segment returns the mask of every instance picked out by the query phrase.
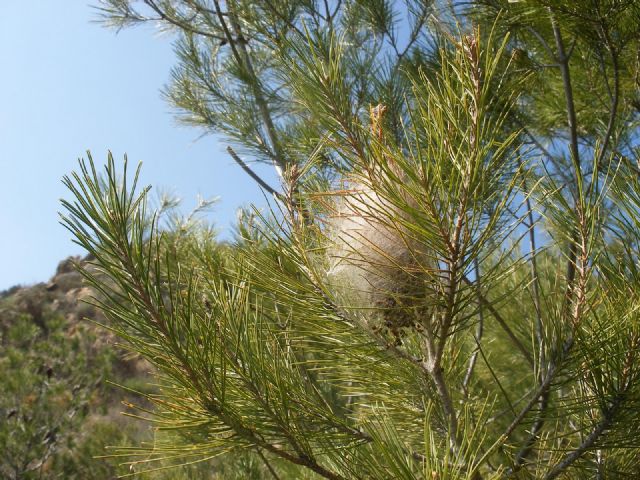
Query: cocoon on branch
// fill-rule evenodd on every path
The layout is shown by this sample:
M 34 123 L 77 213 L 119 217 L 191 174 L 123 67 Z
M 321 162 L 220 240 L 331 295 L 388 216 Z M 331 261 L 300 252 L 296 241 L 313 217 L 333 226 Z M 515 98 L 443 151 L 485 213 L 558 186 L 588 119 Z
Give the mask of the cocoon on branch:
M 406 231 L 403 220 L 409 221 L 407 213 L 384 197 L 380 187 L 384 169 L 372 165 L 365 174 L 345 180 L 346 188 L 335 193 L 337 198 L 333 206 L 334 212 L 329 220 L 328 231 L 332 245 L 329 251 L 330 261 L 329 278 L 339 293 L 345 296 L 349 303 L 366 312 L 365 316 L 370 326 L 375 330 L 383 330 L 392 334 L 396 342 L 400 342 L 406 330 L 412 328 L 422 328 L 428 316 L 430 292 L 434 289 L 433 269 L 428 266 L 435 263 L 425 251 L 424 246 Z M 381 122 L 385 111 L 383 104 L 370 109 L 372 135 L 382 140 Z M 383 158 L 377 161 L 389 161 L 388 167 L 402 180 L 402 175 L 391 159 Z M 397 185 L 400 193 L 403 185 Z

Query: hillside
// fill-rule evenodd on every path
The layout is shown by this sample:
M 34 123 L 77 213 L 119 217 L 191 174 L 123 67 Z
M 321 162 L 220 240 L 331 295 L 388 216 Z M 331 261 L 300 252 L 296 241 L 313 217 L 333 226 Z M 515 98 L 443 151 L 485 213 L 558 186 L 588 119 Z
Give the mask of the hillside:
M 115 460 L 92 457 L 106 454 L 103 444 L 123 445 L 148 434 L 149 426 L 139 422 L 132 422 L 120 413 L 123 409 L 122 402 L 142 400 L 109 383 L 113 382 L 130 387 L 143 387 L 149 378 L 150 365 L 141 359 L 129 356 L 117 346 L 113 335 L 106 329 L 84 318 L 89 318 L 101 323 L 106 321 L 96 308 L 86 303 L 92 293 L 73 266 L 74 261 L 83 262 L 78 258 L 69 258 L 60 263 L 55 274 L 48 282 L 29 286 L 17 286 L 0 293 L 0 409 L 0 477 L 9 479 L 38 478 L 114 478 L 119 472 Z
M 147 458 L 141 458 L 139 465 L 131 466 L 108 456 L 119 452 L 112 447 L 134 447 L 142 443 L 154 442 L 157 433 L 149 423 L 123 414 L 141 415 L 131 405 L 150 407 L 143 396 L 131 392 L 155 393 L 153 368 L 147 361 L 128 352 L 106 327 L 108 321 L 98 310 L 87 302 L 93 294 L 74 267 L 75 261 L 87 266 L 87 259 L 76 258 L 62 260 L 50 281 L 30 286 L 15 286 L 0 293 L 0 478 L 9 480 L 52 479 L 105 480 L 128 474 L 137 479 L 161 480 L 170 479 L 257 479 L 265 477 L 265 466 L 253 456 L 241 453 L 194 465 L 142 474 L 137 472 L 167 466 L 167 462 L 146 463 Z

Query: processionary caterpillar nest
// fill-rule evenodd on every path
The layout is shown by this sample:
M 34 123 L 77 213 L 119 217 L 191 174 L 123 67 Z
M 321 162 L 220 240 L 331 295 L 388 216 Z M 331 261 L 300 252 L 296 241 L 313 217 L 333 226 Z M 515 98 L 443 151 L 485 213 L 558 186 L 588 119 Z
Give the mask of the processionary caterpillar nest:
M 407 328 L 419 328 L 425 317 L 424 309 L 433 283 L 433 275 L 428 274 L 429 268 L 434 262 L 425 252 L 425 247 L 405 229 L 402 219 L 408 220 L 407 213 L 382 196 L 379 185 L 384 170 L 374 165 L 366 173 L 345 180 L 346 188 L 338 192 L 334 207 L 335 211 L 329 222 L 329 231 L 333 245 L 329 252 L 331 265 L 329 276 L 331 280 L 348 298 L 351 303 L 368 312 L 365 316 L 373 329 L 390 332 L 398 343 Z M 382 141 L 382 123 L 386 108 L 382 104 L 370 109 L 370 125 L 372 136 Z M 402 179 L 403 175 L 390 159 L 384 157 L 376 161 L 390 162 L 385 166 L 393 170 L 395 178 Z M 398 191 L 402 192 L 402 185 L 397 185 Z

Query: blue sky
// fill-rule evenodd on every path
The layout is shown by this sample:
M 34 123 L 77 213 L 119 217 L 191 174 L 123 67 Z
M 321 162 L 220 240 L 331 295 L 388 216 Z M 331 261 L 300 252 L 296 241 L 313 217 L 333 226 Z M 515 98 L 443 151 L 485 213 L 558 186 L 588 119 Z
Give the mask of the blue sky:
M 85 0 L 32 0 L 27 8 L 23 2 L 0 1 L 0 59 L 2 66 L 0 87 L 0 291 L 13 285 L 45 281 L 54 273 L 57 262 L 69 255 L 83 253 L 71 240 L 70 234 L 58 223 L 59 199 L 69 197 L 60 179 L 76 167 L 78 158 L 90 149 L 96 163 L 104 163 L 109 148 L 118 160 L 127 152 L 130 163 L 143 162 L 142 183 L 154 185 L 154 189 L 173 192 L 183 199 L 185 211 L 195 206 L 197 195 L 222 197 L 211 217 L 224 236 L 228 233 L 238 207 L 253 202 L 264 204 L 263 196 L 250 178 L 237 167 L 224 151 L 226 144 L 212 135 L 199 139 L 202 131 L 177 125 L 169 105 L 161 98 L 160 90 L 169 79 L 169 70 L 175 62 L 170 37 L 157 35 L 152 27 L 127 29 L 117 34 L 91 22 L 97 15 Z M 268 166 L 256 167 L 273 185 L 275 175 Z

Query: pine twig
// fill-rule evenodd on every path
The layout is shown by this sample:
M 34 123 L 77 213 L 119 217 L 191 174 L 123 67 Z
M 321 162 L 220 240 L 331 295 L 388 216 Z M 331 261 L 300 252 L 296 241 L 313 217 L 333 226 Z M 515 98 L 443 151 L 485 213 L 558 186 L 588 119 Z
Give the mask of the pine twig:
M 463 382 L 462 387 L 466 398 L 469 394 L 468 387 L 474 371 L 480 349 L 480 343 L 483 335 L 484 323 L 484 312 L 482 303 L 479 298 L 480 293 L 477 293 L 479 305 L 478 310 L 479 320 L 474 338 L 476 343 L 476 347 L 471 356 Z M 479 262 L 475 258 L 474 263 L 478 287 L 480 287 L 480 281 L 481 277 L 480 275 Z M 476 290 L 479 292 L 480 288 Z
M 482 293 L 477 285 L 466 276 L 463 276 L 463 281 L 470 286 L 476 288 L 479 303 L 485 306 L 494 318 L 509 337 L 516 347 L 522 354 L 530 365 L 533 366 L 534 362 L 530 352 L 526 349 L 522 343 L 508 325 L 503 317 Z
M 618 109 L 620 84 L 619 72 L 618 55 L 615 51 L 608 33 L 606 31 L 603 26 L 603 35 L 605 38 L 605 42 L 610 53 L 613 67 L 613 91 L 611 94 L 611 100 L 610 113 L 607 128 L 604 137 L 599 155 L 595 164 L 596 168 L 600 166 L 603 160 L 615 127 L 615 123 Z M 606 86 L 608 86 L 608 82 L 605 75 Z
M 551 19 L 551 24 L 556 44 L 557 52 L 557 58 L 561 73 L 563 84 L 567 114 L 567 120 L 569 131 L 569 146 L 571 158 L 575 169 L 576 189 L 578 183 L 582 181 L 582 171 L 578 145 L 577 120 L 569 67 L 569 58 L 565 51 L 564 41 L 559 26 L 551 8 L 548 8 Z M 578 240 L 578 232 L 574 225 L 572 235 L 572 239 L 569 246 L 566 276 L 567 282 L 565 294 L 565 300 L 563 308 L 563 316 L 569 316 L 574 296 L 574 287 L 577 268 Z
M 230 22 L 235 34 L 234 36 L 228 26 L 221 8 L 219 0 L 213 0 L 215 10 L 227 41 L 231 49 L 236 62 L 244 69 L 250 78 L 249 82 L 262 119 L 273 150 L 273 162 L 279 176 L 283 176 L 286 170 L 287 164 L 283 157 L 276 131 L 269 109 L 267 102 L 264 97 L 261 87 L 259 79 L 254 69 L 248 52 L 244 42 L 238 41 L 238 39 L 244 38 L 239 23 L 231 11 L 227 12 Z M 229 2 L 227 7 L 231 8 Z
M 567 113 L 567 123 L 569 128 L 570 142 L 570 150 L 571 158 L 576 169 L 576 176 L 581 172 L 581 164 L 578 145 L 577 120 L 569 66 L 569 57 L 566 52 L 560 28 L 550 9 L 551 17 L 551 23 L 557 49 L 557 60 L 561 73 L 563 84 Z
M 563 361 L 567 356 L 572 348 L 574 343 L 574 339 L 572 335 L 564 343 L 563 348 L 557 359 L 551 363 L 542 382 L 536 390 L 534 394 L 507 428 L 500 438 L 501 441 L 505 441 L 515 430 L 520 424 L 547 389 L 549 389 L 560 367 L 559 363 Z
M 583 455 L 591 448 L 613 423 L 622 403 L 622 396 L 619 394 L 614 400 L 609 408 L 602 412 L 602 417 L 598 424 L 593 428 L 591 432 L 577 448 L 563 458 L 544 478 L 544 480 L 553 480 L 559 476 L 571 465 Z
M 246 164 L 236 153 L 231 146 L 227 146 L 227 151 L 235 162 L 253 179 L 266 191 L 278 199 L 284 202 L 285 198 L 284 195 L 277 191 L 269 185 Z
M 150 20 L 162 20 L 178 28 L 191 33 L 202 36 L 215 39 L 220 41 L 224 40 L 224 36 L 217 35 L 194 27 L 193 22 L 194 18 L 188 19 L 192 21 L 186 21 L 175 18 L 169 15 L 156 4 L 154 0 L 144 0 L 144 3 L 155 12 L 156 12 L 160 19 L 147 19 Z
M 276 480 L 280 480 L 280 478 L 277 473 L 271 465 L 267 458 L 264 455 L 260 449 L 261 448 L 256 448 L 256 450 L 258 454 L 274 479 Z

